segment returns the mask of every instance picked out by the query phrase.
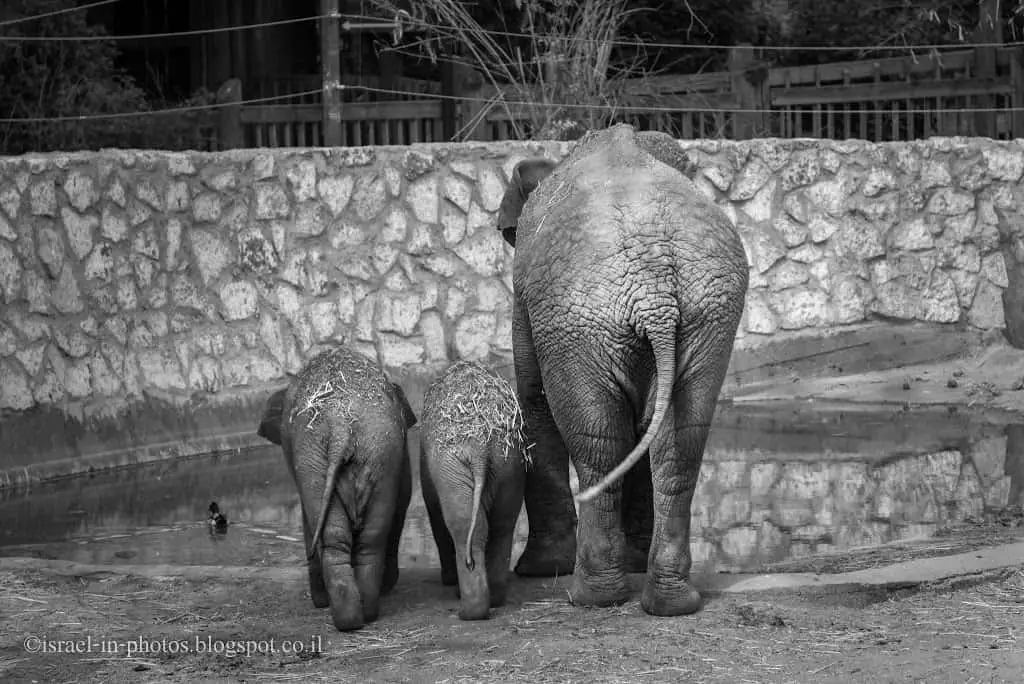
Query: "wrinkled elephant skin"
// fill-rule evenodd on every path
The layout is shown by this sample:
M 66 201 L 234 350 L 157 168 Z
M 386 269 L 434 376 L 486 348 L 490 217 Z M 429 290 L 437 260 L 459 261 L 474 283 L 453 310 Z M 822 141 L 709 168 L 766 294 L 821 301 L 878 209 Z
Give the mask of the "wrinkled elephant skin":
M 420 479 L 426 508 L 442 567 L 442 584 L 457 585 L 460 602 L 459 617 L 467 621 L 488 618 L 491 608 L 505 605 L 510 575 L 509 568 L 517 519 L 522 506 L 525 479 L 521 416 L 512 386 L 478 364 L 462 361 L 452 366 L 428 388 L 421 417 Z
M 301 505 L 311 599 L 316 608 L 330 607 L 337 630 L 357 629 L 378 618 L 380 596 L 389 592 L 398 580 L 398 545 L 411 496 L 412 478 L 406 447 L 406 432 L 417 420 L 400 386 L 390 382 L 376 363 L 346 347 L 337 347 L 313 357 L 287 387 L 270 396 L 257 434 L 281 446 L 292 477 L 297 486 Z
M 640 605 L 651 615 L 680 615 L 699 610 L 701 597 L 690 585 L 690 508 L 709 430 L 745 303 L 749 268 L 741 238 L 725 213 L 701 194 L 691 180 L 695 167 L 671 137 L 620 125 L 586 134 L 561 162 L 529 159 L 518 163 L 499 211 L 498 229 L 515 248 L 513 344 L 518 393 L 533 446 L 525 497 L 531 536 L 515 571 L 523 575 L 541 576 L 574 572 L 571 602 L 580 605 L 614 605 L 629 598 L 624 573 L 643 569 L 647 574 Z M 568 481 L 569 458 L 577 471 L 581 491 L 578 527 Z

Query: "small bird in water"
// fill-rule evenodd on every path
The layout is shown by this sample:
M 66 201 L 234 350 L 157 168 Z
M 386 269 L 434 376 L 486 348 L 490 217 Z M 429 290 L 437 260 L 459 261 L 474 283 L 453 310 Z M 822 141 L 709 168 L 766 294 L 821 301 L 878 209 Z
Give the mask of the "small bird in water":
M 215 529 L 219 532 L 225 532 L 227 528 L 228 524 L 227 518 L 221 513 L 217 503 L 212 501 L 209 507 L 209 518 L 208 522 L 211 529 Z

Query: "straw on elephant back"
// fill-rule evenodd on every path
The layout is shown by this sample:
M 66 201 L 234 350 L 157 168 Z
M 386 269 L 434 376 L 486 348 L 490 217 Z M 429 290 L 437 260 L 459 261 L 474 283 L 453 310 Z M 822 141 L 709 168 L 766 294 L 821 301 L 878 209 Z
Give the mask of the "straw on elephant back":
M 354 405 L 358 403 L 360 412 L 369 407 L 382 407 L 388 394 L 388 380 L 381 368 L 373 361 L 359 353 L 343 347 L 339 347 L 322 352 L 309 361 L 298 377 L 290 420 L 294 421 L 299 416 L 309 416 L 307 426 L 312 425 L 323 410 L 337 418 L 352 418 Z
M 514 390 L 506 380 L 479 364 L 460 360 L 448 368 L 443 375 L 432 383 L 425 394 L 423 416 L 423 423 L 428 426 L 438 446 L 445 448 L 473 439 L 485 443 L 495 437 L 503 441 L 505 459 L 514 448 L 522 451 L 525 465 L 529 465 L 529 447 L 526 443 L 523 415 Z

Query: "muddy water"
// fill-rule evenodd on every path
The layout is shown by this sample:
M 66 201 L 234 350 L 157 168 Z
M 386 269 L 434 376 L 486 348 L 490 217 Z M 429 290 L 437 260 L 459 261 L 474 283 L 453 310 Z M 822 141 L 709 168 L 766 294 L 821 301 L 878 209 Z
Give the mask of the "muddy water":
M 941 526 L 1024 501 L 1024 427 L 1001 419 L 969 417 L 945 410 L 924 412 L 893 409 L 829 411 L 807 405 L 778 408 L 723 406 L 718 413 L 693 504 L 692 545 L 696 569 L 744 571 L 766 562 L 933 535 Z M 29 492 L 0 492 L 0 555 L 56 558 L 88 563 L 235 565 L 286 565 L 304 562 L 297 496 L 277 446 L 150 466 L 36 487 Z M 401 550 L 403 567 L 437 567 L 437 555 L 417 485 L 405 528 Z M 231 522 L 225 534 L 216 533 L 205 522 L 209 502 L 216 500 Z M 527 531 L 525 513 L 521 516 L 515 557 L 522 550 Z M 417 450 L 418 431 L 412 430 L 410 451 Z

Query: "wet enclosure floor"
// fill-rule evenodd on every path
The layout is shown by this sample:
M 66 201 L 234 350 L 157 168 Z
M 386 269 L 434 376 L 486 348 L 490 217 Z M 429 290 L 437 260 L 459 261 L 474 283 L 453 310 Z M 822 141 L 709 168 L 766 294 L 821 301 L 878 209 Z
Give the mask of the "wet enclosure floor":
M 933 536 L 948 526 L 1024 502 L 1024 420 L 948 409 L 904 411 L 896 407 L 839 410 L 809 403 L 780 406 L 723 405 L 718 411 L 693 505 L 692 543 L 695 571 L 744 571 L 815 555 Z M 293 567 L 304 562 L 298 499 L 278 446 L 137 467 L 13 491 L 0 491 L 0 556 L 38 557 L 96 564 L 144 564 Z M 437 555 L 420 494 L 414 457 L 414 493 L 403 536 L 400 565 L 405 568 L 438 567 Z M 216 501 L 231 523 L 225 533 L 213 532 L 206 523 L 209 502 Z M 514 560 L 524 547 L 527 532 L 525 514 L 521 515 Z M 410 432 L 410 453 L 418 452 L 418 429 Z

